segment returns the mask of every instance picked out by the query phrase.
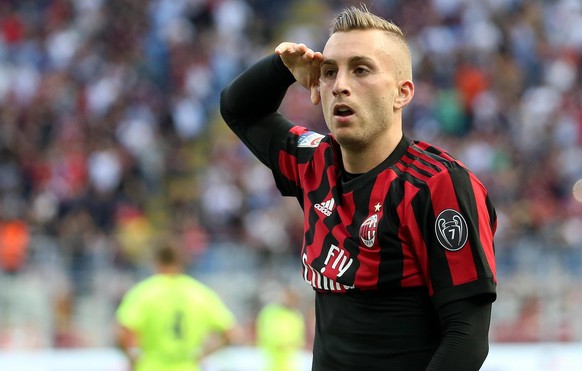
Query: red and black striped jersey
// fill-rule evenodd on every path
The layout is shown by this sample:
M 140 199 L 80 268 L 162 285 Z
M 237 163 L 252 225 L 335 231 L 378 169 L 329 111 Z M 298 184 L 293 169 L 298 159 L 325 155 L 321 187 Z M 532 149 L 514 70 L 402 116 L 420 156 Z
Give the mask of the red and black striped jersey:
M 343 169 L 340 150 L 332 135 L 324 136 L 299 126 L 293 126 L 270 164 L 278 187 L 283 195 L 298 197 L 304 213 L 304 236 L 302 249 L 303 277 L 316 291 L 343 293 L 352 290 L 385 290 L 405 288 L 425 287 L 437 307 L 449 302 L 475 296 L 488 295 L 494 300 L 496 283 L 493 236 L 496 228 L 496 214 L 485 187 L 464 165 L 439 148 L 404 137 L 390 156 L 375 169 L 348 180 Z

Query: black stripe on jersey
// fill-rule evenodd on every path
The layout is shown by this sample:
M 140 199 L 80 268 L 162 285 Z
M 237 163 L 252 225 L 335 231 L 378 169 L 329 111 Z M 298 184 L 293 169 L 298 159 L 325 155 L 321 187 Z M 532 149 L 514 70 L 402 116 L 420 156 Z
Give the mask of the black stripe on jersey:
M 416 220 L 421 232 L 425 245 L 428 260 L 430 263 L 430 278 L 433 287 L 453 287 L 453 280 L 452 276 L 446 255 L 446 250 L 441 248 L 431 248 L 439 243 L 434 238 L 433 228 L 436 222 L 436 218 L 434 214 L 434 209 L 431 198 L 431 193 L 428 185 L 424 181 L 422 185 L 417 185 L 420 190 L 412 201 L 412 209 Z
M 473 228 L 473 231 L 469 233 L 469 240 L 478 277 L 492 277 L 493 274 L 487 262 L 487 258 L 481 243 L 479 229 L 479 216 L 473 187 L 468 170 L 460 166 L 449 170 L 449 174 L 453 183 L 461 214 L 467 219 L 473 221 L 473 223 L 467 223 L 468 228 Z
M 319 219 L 319 217 L 316 210 L 313 206 L 320 202 L 324 201 L 325 197 L 329 194 L 330 189 L 329 187 L 329 183 L 326 179 L 328 174 L 325 171 L 322 176 L 322 181 L 318 187 L 318 188 L 307 193 L 307 197 L 309 200 L 312 206 L 309 211 L 308 222 L 309 230 L 305 234 L 305 246 L 309 246 L 313 244 L 313 239 L 315 235 L 315 226 Z M 323 264 L 323 258 L 320 257 L 315 260 L 321 259 Z
M 377 229 L 383 232 L 380 234 L 379 245 L 382 247 L 380 253 L 380 262 L 378 274 L 379 279 L 383 278 L 388 278 L 387 282 L 378 281 L 378 289 L 382 289 L 401 288 L 400 281 L 391 279 L 396 274 L 403 274 L 404 268 L 404 256 L 399 232 L 401 227 L 401 221 L 397 211 L 397 206 L 401 203 L 404 196 L 404 182 L 400 176 L 391 182 L 384 201 L 384 205 L 390 205 L 385 207 L 383 217 Z M 395 171 L 400 172 L 398 168 L 394 167 Z
M 348 232 L 348 236 L 352 236 L 356 240 L 342 241 L 345 247 L 347 248 L 354 259 L 354 263 L 356 268 L 352 268 L 348 271 L 349 275 L 344 276 L 347 282 L 355 282 L 357 270 L 359 269 L 360 265 L 358 258 L 360 247 L 359 229 L 363 220 L 353 218 L 351 223 L 347 224 L 346 228 Z M 354 215 L 362 215 L 366 217 L 368 216 L 370 212 L 369 208 L 370 200 L 375 183 L 376 182 L 367 182 L 363 187 L 358 190 L 358 192 L 354 192 L 354 197 L 353 201 L 355 209 L 354 210 Z M 354 245 L 351 249 L 348 244 Z
M 491 200 L 488 194 L 486 196 L 486 205 L 490 219 L 490 227 L 492 231 L 495 231 L 497 222 L 497 215 L 495 209 Z
M 422 165 L 432 169 L 437 173 L 441 171 L 441 169 L 437 166 L 419 157 L 418 157 L 411 153 L 407 151 L 404 155 L 409 158 L 422 164 Z M 422 152 L 423 152 L 419 147 L 415 150 Z
M 401 160 L 400 159 L 399 163 L 406 167 L 413 169 L 418 173 L 422 175 L 427 177 L 431 177 L 433 174 L 427 171 L 420 168 L 413 163 L 408 163 L 408 164 Z
M 426 182 L 415 177 L 411 174 L 406 172 L 402 172 L 395 167 L 394 169 L 401 178 L 407 181 L 420 190 L 413 199 L 411 206 L 425 245 L 428 261 L 431 261 L 430 279 L 433 283 L 433 287 L 451 287 L 453 283 L 452 275 L 449 266 L 444 249 L 439 249 L 429 248 L 439 242 L 431 240 L 431 236 L 433 236 L 432 228 L 435 224 L 436 220 L 433 209 L 430 190 Z M 418 221 L 424 221 L 422 224 Z
M 450 161 L 454 160 L 447 152 L 437 147 L 424 143 L 428 145 L 423 149 L 420 147 L 418 148 L 425 152 L 432 155 L 430 156 L 436 159 L 439 158 L 441 162 L 446 161 Z

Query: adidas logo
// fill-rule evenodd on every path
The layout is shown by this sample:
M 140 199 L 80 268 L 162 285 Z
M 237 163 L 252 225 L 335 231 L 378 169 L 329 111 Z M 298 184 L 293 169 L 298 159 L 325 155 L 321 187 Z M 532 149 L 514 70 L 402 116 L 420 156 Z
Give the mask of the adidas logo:
M 330 216 L 333 210 L 335 203 L 334 199 L 332 198 L 328 200 L 321 203 L 315 204 L 315 209 L 320 211 L 322 213 L 327 216 Z

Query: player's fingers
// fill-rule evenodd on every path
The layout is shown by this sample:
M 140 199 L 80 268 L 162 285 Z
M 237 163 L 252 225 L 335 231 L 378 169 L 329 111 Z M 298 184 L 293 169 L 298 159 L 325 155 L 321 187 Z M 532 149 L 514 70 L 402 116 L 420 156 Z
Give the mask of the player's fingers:
M 302 43 L 297 43 L 299 44 L 294 44 L 294 51 L 299 54 L 304 54 L 308 49 L 306 45 Z
M 289 52 L 292 48 L 294 44 L 289 42 L 281 42 L 275 49 L 275 53 L 279 55 Z
M 309 62 L 314 64 L 318 66 L 323 60 L 323 56 L 321 52 L 315 52 L 311 49 L 307 48 L 305 52 L 302 57 L 305 62 Z
M 313 58 L 313 60 L 319 62 L 319 63 L 323 61 L 324 58 L 322 53 L 320 52 L 315 52 Z
M 302 57 L 305 62 L 310 62 L 318 66 L 322 62 L 324 58 L 321 52 L 315 52 L 311 49 L 308 48 Z
M 304 44 L 300 44 L 289 42 L 281 42 L 275 49 L 275 53 L 279 55 L 281 55 L 285 53 L 293 54 L 294 53 L 303 54 L 307 48 Z

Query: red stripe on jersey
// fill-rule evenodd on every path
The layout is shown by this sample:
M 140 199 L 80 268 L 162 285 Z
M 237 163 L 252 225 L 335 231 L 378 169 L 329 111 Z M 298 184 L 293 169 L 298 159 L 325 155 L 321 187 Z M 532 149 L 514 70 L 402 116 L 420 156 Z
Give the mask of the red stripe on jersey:
M 453 285 L 457 285 L 475 280 L 478 278 L 473 256 L 472 249 L 469 241 L 467 241 L 464 247 L 457 251 L 451 251 L 444 249 L 452 278 Z M 434 215 L 436 220 L 439 213 L 447 209 L 452 209 L 460 211 L 454 187 L 448 172 L 440 176 L 431 188 L 431 199 L 433 206 Z
M 344 267 L 344 265 L 353 258 L 349 251 L 343 247 L 343 242 L 337 245 L 327 246 L 325 243 L 326 236 L 330 233 L 326 232 L 324 233 L 315 233 L 312 243 L 304 249 L 303 253 L 304 273 L 304 279 L 311 284 L 311 286 L 317 290 L 340 292 L 345 292 L 348 286 L 352 286 L 353 282 L 345 282 L 345 277 L 338 277 Z M 335 224 L 331 232 L 340 235 L 348 235 L 345 224 Z M 352 205 L 350 214 L 350 206 L 345 210 L 341 211 L 338 204 L 337 213 L 348 215 L 353 215 L 353 201 L 351 197 L 347 197 L 343 200 Z M 328 230 L 328 226 L 324 223 L 324 218 L 320 218 L 315 222 L 314 231 L 323 231 Z M 321 269 L 317 270 L 313 267 L 314 260 L 323 258 L 327 259 Z M 310 227 L 306 224 L 305 226 L 306 230 Z M 306 211 L 306 216 L 309 212 L 310 211 Z M 321 255 L 323 254 L 327 255 L 327 257 Z M 331 193 L 327 194 L 331 197 Z M 308 216 L 304 219 L 307 220 Z
M 293 126 L 289 131 L 289 132 L 298 136 L 300 136 L 304 133 L 308 131 L 310 131 L 306 128 L 301 126 L 295 125 L 297 126 Z
M 324 245 L 324 240 L 327 234 L 328 233 L 315 233 L 313 241 L 311 245 L 307 246 L 306 252 L 308 257 L 307 261 L 309 266 L 312 266 L 313 261 L 317 258 L 322 254 L 322 249 Z M 327 230 L 327 228 L 322 218 L 319 218 L 315 226 L 315 231 Z M 337 269 L 334 273 L 331 269 L 326 269 L 325 276 L 335 280 L 337 273 Z
M 433 293 L 433 288 L 429 276 L 429 265 L 425 243 L 413 212 L 409 208 L 418 190 L 419 189 L 406 182 L 404 185 L 404 192 L 405 196 L 401 203 L 398 205 L 397 210 L 401 224 L 399 231 L 399 238 L 402 242 L 403 262 L 403 270 L 401 284 L 402 287 L 410 287 L 427 286 L 431 296 Z
M 309 163 L 299 165 L 299 171 L 303 174 L 309 172 L 310 176 L 302 178 L 304 190 L 314 190 L 320 187 L 323 179 L 324 171 L 327 171 L 327 175 L 333 179 L 334 175 L 335 168 L 332 166 L 327 166 L 324 158 L 324 154 L 326 150 L 330 145 L 326 143 L 320 143 L 318 148 L 313 155 L 313 159 Z M 308 167 L 314 167 L 315 170 L 306 168 Z M 321 166 L 316 166 L 313 164 L 318 164 Z
M 496 265 L 494 253 L 494 245 L 493 236 L 495 231 L 496 225 L 491 230 L 491 222 L 489 213 L 487 207 L 486 197 L 487 191 L 482 192 L 474 192 L 477 206 L 478 207 L 480 240 L 487 259 L 488 264 L 493 274 L 494 281 L 497 282 L 496 275 Z M 481 182 L 472 175 L 470 179 L 473 189 L 485 188 L 484 187 Z
M 283 150 L 280 150 L 278 158 L 279 170 L 283 176 L 291 180 L 300 188 L 299 176 L 298 169 L 298 160 L 295 154 L 290 154 Z M 296 135 L 297 137 L 301 136 L 304 132 L 308 131 L 305 127 L 295 126 L 289 130 L 289 133 Z
M 278 160 L 279 166 L 279 170 L 283 176 L 291 180 L 299 187 L 300 187 L 297 161 L 297 157 L 290 154 L 282 150 L 279 153 Z

